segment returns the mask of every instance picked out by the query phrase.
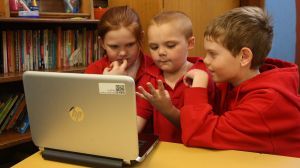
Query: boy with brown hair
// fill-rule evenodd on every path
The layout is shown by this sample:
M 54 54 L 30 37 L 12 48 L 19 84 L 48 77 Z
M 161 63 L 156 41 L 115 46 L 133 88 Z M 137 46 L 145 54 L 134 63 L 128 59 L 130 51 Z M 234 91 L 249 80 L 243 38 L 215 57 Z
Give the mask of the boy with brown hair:
M 206 147 L 220 149 L 229 149 L 259 152 L 289 156 L 300 157 L 300 98 L 298 94 L 299 84 L 299 78 L 297 66 L 292 63 L 286 62 L 276 59 L 266 58 L 271 48 L 273 35 L 273 29 L 270 22 L 270 17 L 261 9 L 257 7 L 241 7 L 234 9 L 215 19 L 206 29 L 204 36 L 204 47 L 207 52 L 204 61 L 214 81 L 218 84 L 215 107 L 208 104 L 207 91 L 207 84 L 202 80 L 207 78 L 207 73 L 200 70 L 191 70 L 185 75 L 186 82 L 190 87 L 185 90 L 184 97 L 184 104 L 180 114 L 183 143 L 188 146 Z

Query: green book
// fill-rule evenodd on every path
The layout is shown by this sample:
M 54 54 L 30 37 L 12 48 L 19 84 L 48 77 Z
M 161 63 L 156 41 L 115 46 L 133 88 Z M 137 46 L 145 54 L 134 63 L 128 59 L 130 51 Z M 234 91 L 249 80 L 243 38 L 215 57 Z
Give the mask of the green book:
M 0 103 L 0 112 L 1 112 L 5 105 L 5 103 L 1 102 Z
M 7 104 L 8 100 L 13 96 L 10 94 L 4 94 L 0 96 L 0 116 L 4 108 Z
M 22 95 L 18 96 L 17 100 L 14 104 L 14 105 L 11 109 L 9 113 L 8 113 L 6 118 L 3 121 L 2 126 L 0 123 L 1 128 L 0 126 L 0 135 L 2 132 L 6 127 L 9 122 L 10 122 L 14 115 L 20 105 L 21 102 L 24 98 L 24 94 L 20 94 Z
M 16 101 L 18 97 L 18 95 L 14 95 L 16 96 L 12 96 L 7 102 L 5 106 L 0 114 L 0 124 L 1 126 L 4 119 L 11 109 Z

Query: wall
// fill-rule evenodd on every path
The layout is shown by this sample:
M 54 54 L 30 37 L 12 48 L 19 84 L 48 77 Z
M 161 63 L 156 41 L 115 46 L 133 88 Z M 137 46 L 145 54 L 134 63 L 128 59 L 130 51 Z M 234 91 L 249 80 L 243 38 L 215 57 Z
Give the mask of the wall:
M 274 28 L 274 33 L 273 46 L 271 51 L 269 54 L 270 57 L 278 58 L 291 62 L 295 62 L 296 42 L 296 14 L 295 1 L 297 0 L 265 0 L 265 7 L 268 12 L 272 15 Z
M 109 0 L 108 2 L 109 6 L 128 5 L 135 9 L 139 15 L 141 19 L 142 24 L 145 31 L 145 35 L 144 48 L 147 53 L 149 53 L 148 49 L 147 38 L 147 30 L 150 20 L 153 16 L 161 11 L 173 10 L 177 10 L 182 11 L 189 15 L 192 21 L 193 25 L 193 32 L 196 38 L 196 44 L 195 48 L 190 51 L 189 54 L 191 56 L 203 56 L 205 53 L 203 46 L 203 36 L 204 30 L 206 26 L 212 19 L 231 9 L 240 5 L 240 0 Z

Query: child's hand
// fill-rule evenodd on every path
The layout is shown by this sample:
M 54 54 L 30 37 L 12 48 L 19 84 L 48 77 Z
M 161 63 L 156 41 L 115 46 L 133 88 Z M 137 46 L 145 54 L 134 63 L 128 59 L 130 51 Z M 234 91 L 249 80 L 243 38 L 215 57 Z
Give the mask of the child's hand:
M 142 86 L 139 86 L 138 88 L 140 92 L 136 92 L 136 94 L 140 97 L 145 99 L 149 102 L 160 112 L 174 124 L 177 126 L 179 125 L 179 117 L 180 113 L 178 109 L 173 105 L 169 95 L 168 91 L 164 89 L 163 82 L 160 80 L 158 80 L 158 89 L 155 89 L 153 85 L 152 84 L 148 82 L 147 85 L 150 91 L 150 93 L 145 90 Z
M 121 64 L 117 61 L 112 62 L 109 67 L 105 68 L 103 72 L 104 75 L 128 75 L 127 70 L 126 72 L 127 65 L 127 61 L 125 58 Z
M 140 92 L 137 92 L 137 95 L 145 99 L 158 109 L 160 111 L 159 109 L 165 109 L 171 106 L 173 106 L 171 101 L 170 98 L 169 92 L 165 90 L 163 84 L 161 80 L 158 80 L 158 89 L 155 89 L 153 85 L 149 82 L 148 81 L 147 85 L 150 91 L 150 93 L 145 90 L 142 86 L 139 86 L 138 88 Z
M 185 75 L 183 79 L 185 84 L 190 87 L 198 87 L 207 88 L 208 82 L 208 76 L 207 72 L 206 72 L 202 70 L 197 69 L 193 69 L 189 71 L 185 74 Z

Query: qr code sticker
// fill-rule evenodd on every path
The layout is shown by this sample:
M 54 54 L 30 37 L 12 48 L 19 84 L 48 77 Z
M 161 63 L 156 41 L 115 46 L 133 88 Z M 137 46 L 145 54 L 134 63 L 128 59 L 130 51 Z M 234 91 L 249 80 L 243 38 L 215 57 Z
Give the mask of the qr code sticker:
M 125 93 L 125 85 L 115 85 L 116 87 L 116 94 L 119 94 L 124 95 Z

